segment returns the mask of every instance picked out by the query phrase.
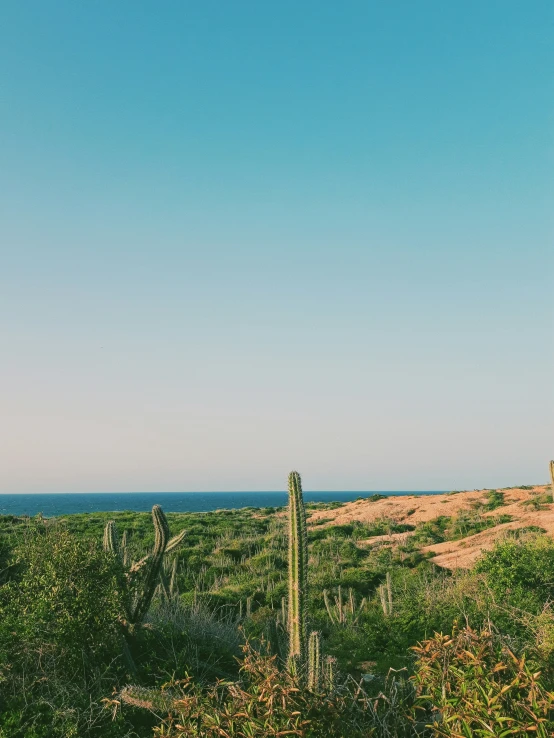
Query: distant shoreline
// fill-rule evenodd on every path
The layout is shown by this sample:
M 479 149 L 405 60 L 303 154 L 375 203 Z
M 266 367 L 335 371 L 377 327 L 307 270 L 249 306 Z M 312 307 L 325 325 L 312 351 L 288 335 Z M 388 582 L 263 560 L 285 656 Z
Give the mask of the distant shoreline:
M 47 517 L 84 513 L 127 511 L 144 512 L 150 510 L 153 504 L 159 504 L 167 512 L 209 512 L 219 509 L 239 509 L 247 507 L 281 507 L 287 503 L 287 493 L 283 491 L 260 492 L 176 492 L 74 493 L 0 493 L 0 515 L 26 515 L 33 516 L 41 513 Z M 445 494 L 442 491 L 305 491 L 304 496 L 306 502 L 350 502 L 359 498 L 366 499 L 374 494 L 389 497 Z

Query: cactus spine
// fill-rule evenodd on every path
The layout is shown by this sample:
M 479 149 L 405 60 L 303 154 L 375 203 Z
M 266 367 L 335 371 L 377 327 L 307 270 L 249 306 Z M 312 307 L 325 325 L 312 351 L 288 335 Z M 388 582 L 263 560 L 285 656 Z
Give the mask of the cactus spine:
M 308 689 L 314 692 L 320 691 L 321 683 L 321 633 L 317 631 L 312 631 L 309 636 L 308 651 Z
M 301 478 L 297 471 L 289 474 L 288 484 L 289 500 L 289 588 L 288 611 L 289 649 L 289 666 L 293 672 L 297 672 L 299 666 L 305 658 L 306 646 L 306 607 L 307 585 L 307 569 L 308 559 L 306 517 L 302 494 Z

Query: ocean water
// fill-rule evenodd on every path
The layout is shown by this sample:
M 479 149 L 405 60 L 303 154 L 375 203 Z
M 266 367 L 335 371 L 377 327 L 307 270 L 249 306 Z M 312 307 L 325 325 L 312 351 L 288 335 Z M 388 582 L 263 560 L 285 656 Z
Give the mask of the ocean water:
M 287 492 L 175 492 L 171 493 L 155 492 L 141 493 L 66 493 L 44 494 L 0 494 L 0 515 L 26 515 L 33 516 L 40 513 L 47 517 L 79 513 L 97 512 L 130 511 L 142 512 L 151 510 L 154 504 L 160 505 L 165 512 L 205 512 L 221 509 L 235 509 L 247 507 L 279 507 L 287 504 Z M 424 495 L 441 494 L 441 491 L 355 492 L 323 492 L 306 491 L 304 495 L 305 502 L 326 502 L 337 501 L 346 502 L 376 494 L 391 495 Z

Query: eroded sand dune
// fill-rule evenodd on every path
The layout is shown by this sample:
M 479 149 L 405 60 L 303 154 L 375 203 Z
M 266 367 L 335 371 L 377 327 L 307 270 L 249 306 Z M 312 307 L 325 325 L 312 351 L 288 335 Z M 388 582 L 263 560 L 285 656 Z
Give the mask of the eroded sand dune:
M 415 525 L 443 516 L 455 516 L 464 511 L 471 512 L 479 502 L 486 503 L 488 490 L 476 490 L 430 496 L 395 496 L 373 502 L 365 500 L 352 501 L 337 509 L 316 511 L 309 516 L 309 525 L 323 519 L 322 525 L 340 525 L 356 521 L 371 523 L 383 519 L 389 519 L 395 522 Z M 496 540 L 508 531 L 524 527 L 535 526 L 545 529 L 548 534 L 554 536 L 554 504 L 545 505 L 543 509 L 537 510 L 528 504 L 533 498 L 550 490 L 549 486 L 542 485 L 529 489 L 515 488 L 503 489 L 505 504 L 492 511 L 484 513 L 485 516 L 511 515 L 512 520 L 463 539 L 425 546 L 422 550 L 437 553 L 432 562 L 447 568 L 469 568 L 482 552 L 491 548 Z M 377 536 L 363 541 L 366 545 L 399 543 L 406 539 L 409 533 L 396 533 L 388 536 Z

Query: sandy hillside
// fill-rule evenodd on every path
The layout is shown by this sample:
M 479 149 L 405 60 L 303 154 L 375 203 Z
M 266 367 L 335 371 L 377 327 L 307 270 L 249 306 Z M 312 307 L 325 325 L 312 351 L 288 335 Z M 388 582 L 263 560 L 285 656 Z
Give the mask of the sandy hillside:
M 365 499 L 351 502 L 337 509 L 316 511 L 309 516 L 308 524 L 313 524 L 320 520 L 325 520 L 324 526 L 345 524 L 355 521 L 370 523 L 382 519 L 390 519 L 396 522 L 414 525 L 442 516 L 455 516 L 462 511 L 472 511 L 475 504 L 487 502 L 486 494 L 490 490 L 475 490 L 462 492 L 429 496 L 396 496 L 372 502 Z M 554 504 L 545 505 L 545 509 L 537 510 L 525 503 L 538 495 L 550 491 L 550 486 L 534 486 L 531 490 L 516 488 L 503 489 L 505 504 L 490 512 L 484 513 L 485 516 L 497 516 L 503 513 L 512 516 L 512 522 L 501 524 L 482 532 L 457 541 L 451 541 L 427 546 L 422 550 L 435 552 L 434 564 L 449 568 L 470 567 L 483 550 L 490 549 L 497 538 L 509 530 L 530 526 L 538 526 L 554 537 Z M 368 544 L 402 542 L 410 533 L 397 533 L 389 536 L 377 536 L 362 542 Z

